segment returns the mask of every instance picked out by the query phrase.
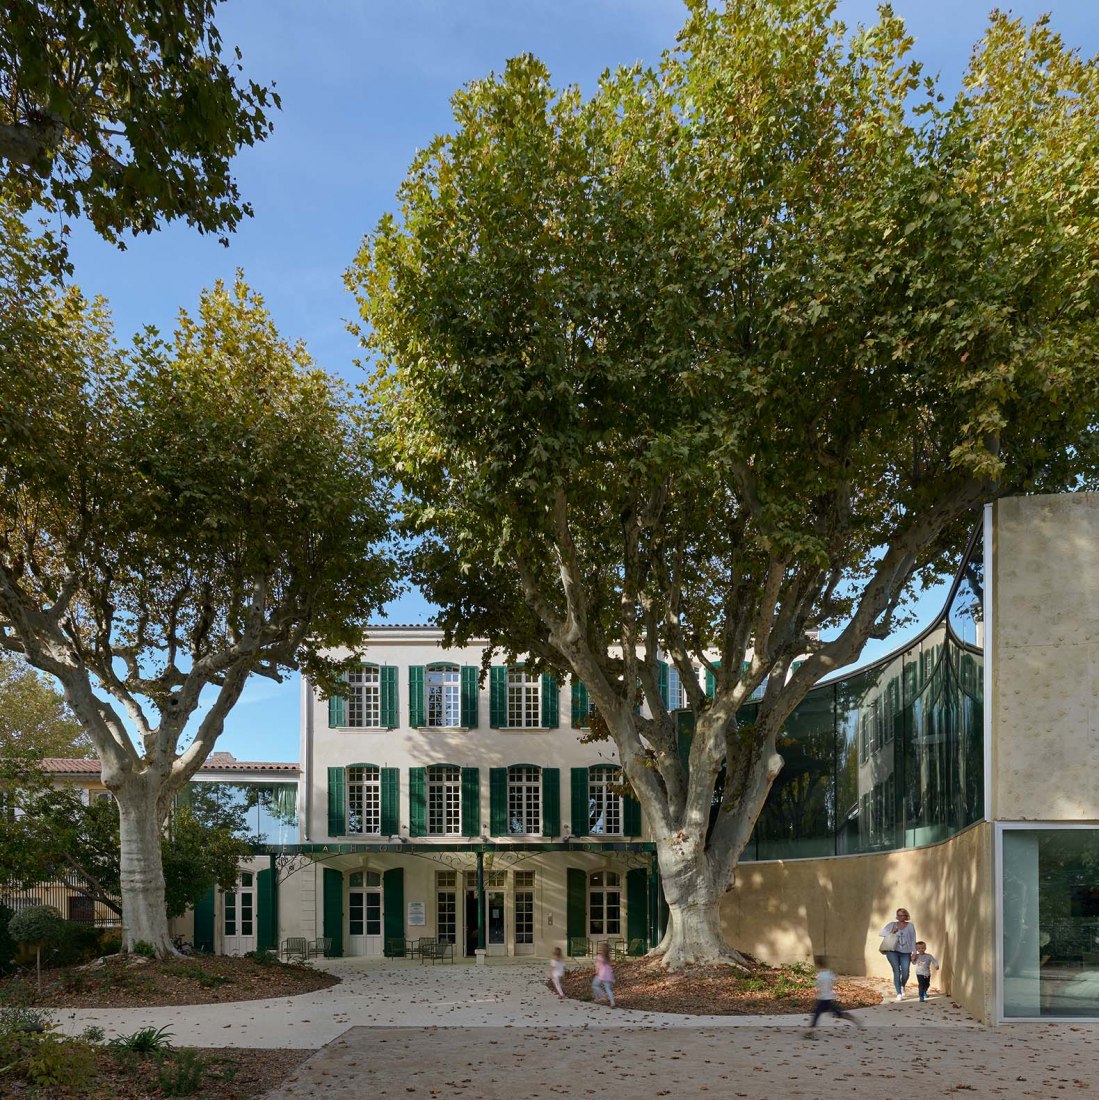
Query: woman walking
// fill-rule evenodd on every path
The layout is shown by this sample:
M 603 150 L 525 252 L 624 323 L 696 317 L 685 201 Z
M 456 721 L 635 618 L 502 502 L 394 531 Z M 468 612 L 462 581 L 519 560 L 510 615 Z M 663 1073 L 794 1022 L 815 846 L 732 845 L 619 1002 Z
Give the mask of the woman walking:
M 887 957 L 891 966 L 896 994 L 895 1001 L 904 1001 L 904 990 L 909 978 L 912 957 L 915 951 L 916 939 L 916 932 L 907 909 L 898 908 L 896 912 L 896 920 L 887 923 L 879 934 L 883 940 L 883 952 Z

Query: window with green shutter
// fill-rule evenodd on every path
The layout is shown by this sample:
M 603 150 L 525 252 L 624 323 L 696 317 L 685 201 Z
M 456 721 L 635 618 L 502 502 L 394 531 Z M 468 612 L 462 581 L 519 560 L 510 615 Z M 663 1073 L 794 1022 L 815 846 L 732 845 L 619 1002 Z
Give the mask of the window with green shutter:
M 462 834 L 470 837 L 479 836 L 481 832 L 480 809 L 480 785 L 479 778 L 480 772 L 478 768 L 462 767 L 461 772 L 462 790 L 461 794 L 462 804 L 461 812 L 462 822 Z
M 463 666 L 461 670 L 461 726 L 468 729 L 474 729 L 478 728 L 479 669 L 475 666 Z
M 328 836 L 344 836 L 346 832 L 346 788 L 345 769 L 341 767 L 329 767 L 327 771 L 328 783 Z
M 571 771 L 571 836 L 589 836 L 589 817 L 590 809 L 588 768 L 584 767 L 573 767 Z
M 409 666 L 409 724 L 413 729 L 425 727 L 426 723 L 424 704 L 425 692 L 425 666 Z
M 490 671 L 490 728 L 497 729 L 503 729 L 508 727 L 507 704 L 507 666 L 491 666 Z
M 275 856 L 270 856 L 271 867 L 259 871 L 256 877 L 256 909 L 257 949 L 278 951 L 277 880 L 273 867 Z
M 400 830 L 399 815 L 399 769 L 394 767 L 383 767 L 381 771 L 381 835 L 393 836 L 398 834 Z
M 382 877 L 384 914 L 383 918 L 384 936 L 387 947 L 396 940 L 404 940 L 405 932 L 404 873 L 403 868 L 393 868 L 384 872 Z
M 507 821 L 508 808 L 507 804 L 508 792 L 508 768 L 490 768 L 490 836 L 503 836 L 508 834 Z
M 566 925 L 567 937 L 570 942 L 574 939 L 583 940 L 588 937 L 587 916 L 587 873 L 582 869 L 570 867 L 567 870 L 567 892 Z
M 397 683 L 398 671 L 397 666 L 383 666 L 381 670 L 381 727 L 394 730 L 399 725 L 398 712 L 398 687 Z
M 666 710 L 672 706 L 669 696 L 669 667 L 667 663 L 663 661 L 659 661 L 657 665 L 658 677 L 658 689 L 661 701 Z
M 342 728 L 345 724 L 345 701 L 343 696 L 333 695 L 328 698 L 328 724 L 329 728 Z
M 642 831 L 641 818 L 641 807 L 639 802 L 636 798 L 627 795 L 622 798 L 623 814 L 623 835 L 628 836 L 640 836 Z
M 590 703 L 587 689 L 583 682 L 575 677 L 571 677 L 571 726 L 575 729 L 588 728 L 589 723 L 588 718 L 590 710 Z
M 554 837 L 560 835 L 560 772 L 558 768 L 542 768 L 542 836 L 547 837 Z
M 426 768 L 420 767 L 409 768 L 409 794 L 410 810 L 409 833 L 411 837 L 421 837 L 426 835 Z
M 555 676 L 546 672 L 541 678 L 541 723 L 543 728 L 550 729 L 555 729 L 559 727 L 559 692 Z

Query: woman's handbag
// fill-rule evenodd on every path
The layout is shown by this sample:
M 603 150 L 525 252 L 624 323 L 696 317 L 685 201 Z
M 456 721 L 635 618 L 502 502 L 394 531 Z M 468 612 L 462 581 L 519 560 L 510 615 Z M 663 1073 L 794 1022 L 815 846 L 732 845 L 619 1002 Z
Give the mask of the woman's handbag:
M 896 946 L 898 935 L 895 931 L 891 931 L 883 936 L 879 951 L 883 954 L 896 950 Z

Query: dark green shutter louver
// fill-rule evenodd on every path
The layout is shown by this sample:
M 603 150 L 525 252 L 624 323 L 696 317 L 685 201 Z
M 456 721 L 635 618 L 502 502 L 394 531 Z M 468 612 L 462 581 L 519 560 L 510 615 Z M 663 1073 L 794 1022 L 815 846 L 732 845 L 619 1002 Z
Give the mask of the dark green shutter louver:
M 507 728 L 507 666 L 491 666 L 490 671 L 490 728 L 499 729 Z
M 381 818 L 380 831 L 382 835 L 389 836 L 398 835 L 400 826 L 399 819 L 399 769 L 394 767 L 385 767 L 381 769 Z
M 542 768 L 542 836 L 553 837 L 560 835 L 560 771 L 556 768 Z
M 660 661 L 658 664 L 658 689 L 661 701 L 666 710 L 670 708 L 669 675 L 669 669 L 666 662 Z
M 329 728 L 340 728 L 344 726 L 345 722 L 344 716 L 345 712 L 345 701 L 343 696 L 331 695 L 328 700 L 328 724 Z
M 570 867 L 567 871 L 567 908 L 566 912 L 567 928 L 567 936 L 569 940 L 587 938 L 587 875 L 584 870 Z
M 705 693 L 711 699 L 715 697 L 716 691 L 716 678 L 714 672 L 707 668 L 705 670 Z M 714 666 L 719 668 L 719 662 Z
M 587 688 L 577 677 L 571 677 L 571 726 L 575 729 L 586 728 L 588 724 L 588 717 L 590 709 L 590 703 Z
M 508 834 L 507 821 L 508 768 L 490 768 L 490 836 L 504 836 Z
M 648 911 L 649 888 L 647 871 L 643 868 L 635 868 L 628 871 L 626 877 L 627 935 L 628 945 L 634 945 L 629 954 L 644 954 L 648 947 L 649 916 Z M 635 945 L 635 941 L 641 942 Z
M 590 798 L 588 769 L 584 767 L 572 767 L 571 772 L 571 832 L 573 836 L 589 836 Z
M 331 939 L 330 957 L 343 957 L 343 876 L 340 871 L 330 868 L 323 868 L 323 935 Z
M 679 711 L 676 716 L 676 726 L 678 753 L 685 773 L 689 773 L 689 761 L 695 726 L 695 718 L 692 711 Z
M 383 728 L 394 729 L 399 725 L 398 712 L 398 693 L 397 682 L 398 670 L 396 666 L 383 666 L 380 670 L 380 685 L 381 723 Z
M 275 875 L 271 867 L 258 871 L 256 878 L 256 914 L 257 950 L 278 950 L 277 921 L 277 892 Z
M 425 666 L 409 666 L 409 723 L 412 728 L 421 728 L 426 726 L 425 710 Z
M 477 729 L 478 723 L 479 670 L 474 666 L 462 666 L 461 672 L 460 722 L 463 727 L 470 729 Z
M 411 837 L 421 837 L 426 835 L 426 768 L 420 767 L 409 768 L 409 796 L 410 810 L 409 833 Z
M 328 836 L 341 836 L 346 834 L 346 792 L 345 769 L 341 767 L 329 767 L 328 771 Z
M 639 801 L 631 796 L 623 796 L 623 832 L 625 836 L 637 837 L 641 835 L 641 809 Z
M 479 768 L 471 767 L 462 767 L 461 772 L 461 799 L 462 834 L 466 836 L 479 836 L 481 832 L 480 809 L 480 797 Z
M 383 906 L 384 910 L 383 925 L 385 944 L 385 954 L 389 954 L 391 944 L 395 945 L 395 941 L 401 941 L 401 954 L 403 954 L 405 934 L 404 872 L 402 868 L 394 868 L 383 872 L 382 880 L 383 886 Z
M 215 945 L 215 889 L 212 885 L 207 891 L 197 898 L 194 908 L 194 919 L 193 942 L 196 951 L 213 954 Z
M 556 729 L 559 725 L 559 693 L 555 676 L 546 672 L 541 677 L 541 724 L 544 729 Z

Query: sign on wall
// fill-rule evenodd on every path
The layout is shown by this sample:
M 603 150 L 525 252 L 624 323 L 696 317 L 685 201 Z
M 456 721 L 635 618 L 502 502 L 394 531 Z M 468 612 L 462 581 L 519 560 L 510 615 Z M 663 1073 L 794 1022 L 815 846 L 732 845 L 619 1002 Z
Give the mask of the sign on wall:
M 426 923 L 426 910 L 424 902 L 408 902 L 407 909 L 407 926 L 424 926 Z

